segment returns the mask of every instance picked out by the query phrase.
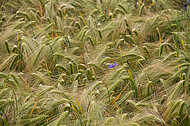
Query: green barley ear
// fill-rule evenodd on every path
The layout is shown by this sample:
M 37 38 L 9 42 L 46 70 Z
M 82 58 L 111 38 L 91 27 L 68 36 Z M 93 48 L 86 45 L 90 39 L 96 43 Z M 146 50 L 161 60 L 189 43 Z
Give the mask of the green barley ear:
M 80 50 L 80 48 L 79 47 L 75 47 L 71 52 L 71 54 L 78 54 Z
M 62 21 L 61 17 L 57 16 L 56 15 L 57 23 L 56 25 L 58 26 L 59 30 L 63 31 L 64 30 Z
M 71 75 L 74 74 L 74 66 L 72 62 L 69 62 L 70 70 Z
M 8 122 L 7 121 L 7 120 L 2 117 L 0 117 L 2 119 L 5 126 L 9 126 Z M 3 124 L 2 123 L 2 125 L 3 125 Z
M 163 52 L 163 48 L 165 45 L 166 44 L 162 43 L 159 48 L 159 56 L 161 56 Z
M 98 29 L 98 32 L 99 36 L 101 39 L 102 41 L 102 33 L 100 29 Z
M 106 61 L 111 60 L 111 57 L 106 57 L 100 61 L 100 65 L 103 65 Z
M 35 21 L 31 21 L 27 23 L 24 27 L 24 29 L 26 29 L 33 26 L 33 24 L 34 26 L 36 22 Z
M 122 76 L 121 79 L 125 81 L 128 80 L 130 80 L 130 77 L 128 76 Z
M 62 78 L 59 82 L 59 84 L 64 85 L 65 84 L 65 80 L 63 79 Z
M 92 80 L 92 73 L 89 68 L 86 70 L 87 78 L 88 80 Z
M 109 13 L 109 18 L 111 21 L 113 17 L 113 13 Z
M 80 79 L 82 75 L 81 73 L 77 73 L 74 80 L 80 80 Z
M 167 81 L 167 83 L 171 83 L 175 78 L 178 78 L 179 74 L 184 71 L 188 69 L 188 67 L 183 67 L 180 69 L 171 76 Z
M 14 80 L 18 86 L 20 86 L 20 82 L 17 76 L 16 75 L 11 73 L 11 76 Z
M 43 55 L 43 50 L 44 52 L 45 45 L 43 44 L 36 53 L 33 57 L 33 60 L 31 62 L 31 67 L 34 68 L 35 66 L 39 66 L 37 64 L 39 63 L 42 55 Z
M 99 81 L 95 82 L 87 91 L 88 96 L 92 91 L 100 85 L 102 84 L 102 81 Z
M 86 25 L 86 22 L 82 16 L 79 16 L 79 18 L 82 22 L 83 25 Z
M 146 86 L 146 97 L 150 96 L 152 93 L 152 87 L 151 87 L 153 83 L 151 82 L 153 81 L 149 81 Z
M 185 80 L 186 80 L 186 73 L 183 73 L 182 75 L 182 79 Z
M 162 62 L 164 63 L 169 60 L 170 60 L 177 55 L 177 52 L 173 52 L 171 53 L 167 56 L 166 56 Z
M 133 31 L 138 38 L 139 36 L 139 34 L 136 29 L 132 29 L 132 33 Z
M 57 12 L 58 10 L 58 14 L 61 19 L 63 19 L 64 16 L 62 15 L 64 15 L 62 9 L 58 9 Z
M 171 44 L 167 43 L 164 44 L 170 48 L 170 50 L 175 51 L 172 46 Z
M 3 23 L 3 21 L 0 21 L 0 27 L 2 27 Z
M 92 37 L 88 35 L 88 39 L 89 39 L 92 46 L 94 47 L 95 46 L 93 41 Z
M 37 24 L 40 24 L 40 21 L 37 16 L 39 16 L 31 10 L 30 9 L 30 13 L 35 21 L 36 21 Z
M 131 43 L 130 44 L 134 46 L 135 42 L 132 36 L 130 35 L 126 35 L 125 37 L 130 40 Z
M 18 88 L 18 86 L 14 80 L 10 79 L 6 81 L 8 82 L 7 83 L 12 85 L 12 86 L 16 88 L 17 86 Z M 5 89 L 6 84 L 4 87 Z
M 145 4 L 143 4 L 140 9 L 139 14 L 139 16 L 142 16 L 143 11 L 145 6 Z
M 126 18 L 124 18 L 124 20 L 126 27 L 130 27 L 129 26 L 128 22 Z
M 123 70 L 118 74 L 116 78 L 119 78 L 126 73 L 127 73 L 127 70 L 123 69 L 125 70 Z
M 69 15 L 67 13 L 65 16 L 65 20 L 66 26 L 69 26 L 69 21 L 70 23 L 69 19 Z
M 128 30 L 129 35 L 132 35 L 132 30 L 128 27 L 126 27 L 127 32 Z
M 128 14 L 127 10 L 125 8 L 122 4 L 119 3 L 118 6 L 127 14 Z
M 65 98 L 60 98 L 62 99 L 59 99 L 55 101 L 51 104 L 51 107 L 56 107 L 64 103 L 68 103 L 72 104 L 73 103 L 69 100 Z
M 41 121 L 42 121 L 50 116 L 48 115 L 38 115 L 38 116 L 34 118 L 29 118 L 31 119 L 23 124 L 25 125 L 29 125 L 33 124 L 33 125 L 37 124 Z
M 83 78 L 83 83 L 86 84 L 87 82 L 87 77 Z
M 12 47 L 12 52 L 17 53 L 18 51 L 18 49 L 17 45 L 14 45 L 13 49 Z
M 29 21 L 31 21 L 29 14 L 25 12 L 21 11 L 17 11 L 16 14 L 19 15 L 25 16 L 28 20 Z
M 2 96 L 10 89 L 7 88 L 5 88 L 1 90 L 0 93 L 0 98 L 2 98 Z
M 90 15 L 91 16 L 93 17 L 93 15 L 101 13 L 102 12 L 98 9 L 94 9 L 94 11 L 93 9 Z
M 167 95 L 163 95 L 160 101 L 161 105 L 162 104 L 167 100 L 168 96 Z
M 48 80 L 46 78 L 44 74 L 37 72 L 39 73 L 32 73 L 30 74 L 40 80 L 43 84 L 45 84 L 49 85 L 50 84 Z
M 0 104 L 1 102 L 0 106 L 1 110 L 2 110 L 9 106 L 16 101 L 13 99 L 0 99 Z
M 186 81 L 182 80 L 180 81 L 176 84 L 176 85 L 174 89 L 170 90 L 170 94 L 171 93 L 169 97 L 171 99 L 169 100 L 174 100 L 178 94 L 179 94 L 182 89 L 183 91 L 184 86 L 184 82 Z
M 117 126 L 118 122 L 119 121 L 115 118 L 113 117 L 109 117 L 111 118 L 106 119 L 104 123 L 103 122 L 102 126 L 111 126 L 112 125 Z
M 179 116 L 181 116 L 184 108 L 186 107 L 185 101 L 182 101 L 179 106 L 179 111 L 178 112 Z
M 54 86 L 42 86 L 43 90 L 42 90 L 35 95 L 38 97 L 39 97 L 43 95 L 48 92 L 54 88 Z
M 179 126 L 180 124 L 181 123 L 177 120 L 179 119 L 173 118 L 172 121 L 172 126 Z
M 78 72 L 83 73 L 84 73 L 84 70 L 82 69 L 87 69 L 87 66 L 86 65 L 81 63 L 82 64 L 78 64 Z
M 126 68 L 126 65 L 123 65 L 121 68 L 117 69 L 117 70 L 110 78 L 110 80 L 114 80 L 118 75 L 120 72 Z
M 148 56 L 149 58 L 150 56 L 149 52 L 146 46 L 143 46 L 144 53 L 145 52 Z
M 175 27 L 175 28 L 179 26 L 176 24 L 172 24 L 170 25 L 163 30 L 163 32 L 167 31 L 168 30 L 172 30 L 173 27 Z
M 60 126 L 62 124 L 62 120 L 63 120 L 68 116 L 69 112 L 67 111 L 63 111 L 65 112 L 61 112 L 63 113 L 55 120 L 46 126 Z
M 167 85 L 167 83 L 161 78 L 160 77 L 160 81 L 163 86 L 167 95 L 168 91 L 168 89 L 167 89 L 169 85 Z
M 57 80 L 56 83 L 56 88 L 60 82 L 60 84 L 64 84 L 65 83 L 63 78 L 67 77 L 66 76 L 66 74 L 61 74 Z
M 120 84 L 124 81 L 121 79 L 120 79 L 114 83 L 109 87 L 108 91 L 110 92 L 115 90 L 119 85 Z
M 175 100 L 177 101 L 173 101 L 169 102 L 168 106 L 168 110 L 166 110 L 166 117 L 167 115 L 166 120 L 169 120 L 171 117 L 173 113 L 174 115 L 174 110 L 175 112 L 176 108 L 178 108 L 179 104 L 180 106 L 181 100 Z
M 26 23 L 25 21 L 21 21 L 17 23 L 14 27 L 14 29 L 16 29 L 20 27 Z
M 134 109 L 138 109 L 135 102 L 131 100 L 126 100 L 126 103 L 132 107 Z
M 130 97 L 132 96 L 133 92 L 132 90 L 130 91 L 123 96 L 117 103 L 119 105 L 123 103 L 125 101 Z
M 44 28 L 45 32 L 46 31 L 51 28 L 53 28 L 51 27 L 55 25 L 55 23 L 53 22 L 51 23 Z
M 7 7 L 14 10 L 18 10 L 19 9 L 18 6 L 13 3 L 7 2 L 6 1 L 5 6 L 1 6 L 5 8 L 6 7 Z M 3 1 L 2 0 L 2 2 L 3 2 Z
M 50 17 L 47 17 L 47 20 L 50 25 L 51 21 Z
M 80 69 L 77 71 L 82 74 L 86 73 L 83 71 L 85 70 Z M 86 67 L 85 65 L 84 68 Z
M 94 76 L 92 76 L 92 80 L 96 80 L 96 77 Z
M 119 40 L 116 45 L 116 49 L 122 42 L 126 41 L 123 39 L 119 39 Z
M 60 64 L 56 64 L 55 66 L 56 68 L 66 72 L 68 72 L 68 71 L 66 67 Z
M 74 74 L 72 74 L 69 79 L 69 80 L 72 84 L 75 80 L 74 80 L 76 75 Z
M 8 53 L 10 54 L 10 52 L 9 45 L 7 41 L 5 41 L 5 45 Z
M 118 8 L 116 8 L 115 11 L 114 15 L 118 14 L 116 13 L 118 12 L 122 14 L 123 16 L 125 13 L 122 9 Z
M 142 126 L 137 123 L 132 123 L 128 122 L 130 123 L 126 123 L 126 126 Z
M 80 38 L 81 41 L 85 41 L 85 38 L 87 34 L 89 31 L 88 29 L 86 29 L 82 30 L 82 32 Z

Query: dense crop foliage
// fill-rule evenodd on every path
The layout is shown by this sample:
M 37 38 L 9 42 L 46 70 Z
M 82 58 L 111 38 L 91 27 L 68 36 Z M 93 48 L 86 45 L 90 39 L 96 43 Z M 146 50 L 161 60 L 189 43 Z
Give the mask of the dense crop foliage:
M 34 126 L 74 126 L 94 126 L 98 125 L 105 126 L 190 126 L 190 30 L 189 24 L 190 22 L 190 2 L 185 0 L 0 0 L 1 9 L 0 14 L 0 125 L 7 126 L 13 125 Z

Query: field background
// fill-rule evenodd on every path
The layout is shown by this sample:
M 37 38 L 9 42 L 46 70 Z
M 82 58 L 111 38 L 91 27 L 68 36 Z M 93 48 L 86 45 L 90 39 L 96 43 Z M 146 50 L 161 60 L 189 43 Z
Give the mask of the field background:
M 0 11 L 0 125 L 5 126 L 110 126 L 190 126 L 190 30 L 190 2 L 187 0 L 0 0 Z

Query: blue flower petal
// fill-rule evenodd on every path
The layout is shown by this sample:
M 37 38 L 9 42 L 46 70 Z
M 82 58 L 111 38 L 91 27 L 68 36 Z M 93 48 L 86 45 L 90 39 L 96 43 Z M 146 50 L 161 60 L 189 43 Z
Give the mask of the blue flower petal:
M 115 63 L 113 63 L 114 68 L 116 66 L 118 65 Z
M 115 67 L 111 64 L 107 65 L 110 67 L 108 68 L 112 68 Z
M 184 9 L 187 10 L 187 4 L 184 4 Z

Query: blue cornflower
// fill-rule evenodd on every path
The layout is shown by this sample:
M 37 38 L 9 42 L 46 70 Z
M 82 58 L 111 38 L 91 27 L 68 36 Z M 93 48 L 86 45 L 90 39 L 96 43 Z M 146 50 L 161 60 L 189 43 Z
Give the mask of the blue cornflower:
M 190 0 L 188 0 L 187 3 L 190 3 Z
M 184 9 L 187 10 L 187 4 L 184 4 Z
M 105 8 L 105 13 L 107 13 L 107 10 Z
M 114 68 L 116 66 L 118 65 L 115 63 L 113 63 Z
M 115 63 L 107 65 L 110 67 L 108 68 L 112 68 L 118 65 Z
M 110 67 L 108 68 L 113 68 L 113 65 L 111 64 L 107 65 Z

